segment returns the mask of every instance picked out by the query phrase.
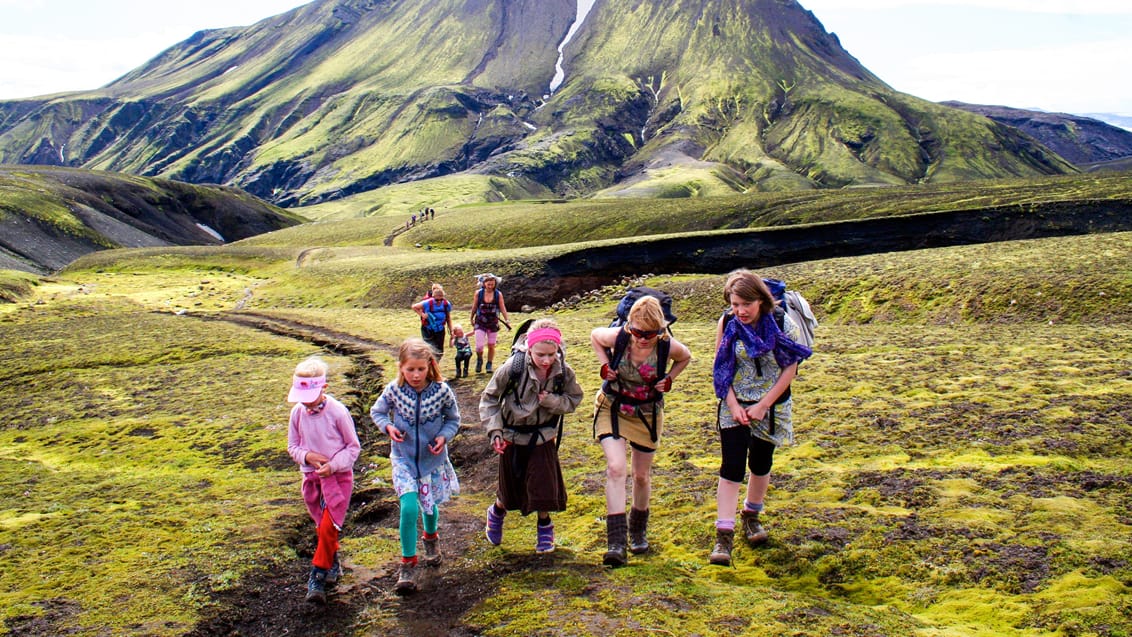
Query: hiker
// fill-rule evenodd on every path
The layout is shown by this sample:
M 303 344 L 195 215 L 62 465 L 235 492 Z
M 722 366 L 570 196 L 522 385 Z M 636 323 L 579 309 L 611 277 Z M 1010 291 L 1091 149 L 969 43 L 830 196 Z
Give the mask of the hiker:
M 390 455 L 393 487 L 400 501 L 400 536 L 402 560 L 395 589 L 398 594 L 407 594 L 418 590 L 415 576 L 418 565 L 417 546 L 418 517 L 423 519 L 424 566 L 438 566 L 442 559 L 439 543 L 439 505 L 459 493 L 459 483 L 448 453 L 448 443 L 458 432 L 460 417 L 455 393 L 443 380 L 434 350 L 423 339 L 409 338 L 400 345 L 398 356 L 399 366 L 395 381 L 388 384 L 370 410 L 372 421 L 391 438 Z
M 810 349 L 797 343 L 801 329 L 786 315 L 781 330 L 774 317 L 776 301 L 764 280 L 748 270 L 740 269 L 729 274 L 724 284 L 724 298 L 730 307 L 718 321 L 713 379 L 715 394 L 720 399 L 717 414 L 722 456 L 717 489 L 716 541 L 709 558 L 711 564 L 730 565 L 735 531 L 737 498 L 748 467 L 751 473 L 741 513 L 743 536 L 752 547 L 766 543 L 768 534 L 759 522 L 769 484 L 773 456 L 776 446 L 793 443 L 792 408 L 789 387 L 796 374 L 799 363 L 813 354 Z
M 492 373 L 495 350 L 499 329 L 500 319 L 507 325 L 510 319 L 505 305 L 503 294 L 497 289 L 502 279 L 494 274 L 487 273 L 477 276 L 480 286 L 474 297 L 471 313 L 471 318 L 475 332 L 476 364 L 477 375 L 483 371 L 483 355 L 486 344 L 487 353 L 486 372 Z
M 340 401 L 325 393 L 329 366 L 319 357 L 313 356 L 299 363 L 294 370 L 291 387 L 287 399 L 295 404 L 290 412 L 288 434 L 288 453 L 299 466 L 302 474 L 301 493 L 309 513 L 316 526 L 317 542 L 308 579 L 306 600 L 315 603 L 325 603 L 327 589 L 335 587 L 341 575 L 341 567 L 338 553 L 340 532 L 343 527 L 353 488 L 353 466 L 360 452 L 360 444 L 350 412 Z
M 574 370 L 565 363 L 561 333 L 553 319 L 540 319 L 530 324 L 523 343 L 495 372 L 481 396 L 479 412 L 493 450 L 499 455 L 496 501 L 487 508 L 485 531 L 487 541 L 497 546 L 502 543 L 504 518 L 507 511 L 518 511 L 524 516 L 537 511 L 536 552 L 542 554 L 553 552 L 555 548 L 554 524 L 549 513 L 565 511 L 567 495 L 558 455 L 563 416 L 574 411 L 583 399 L 583 390 L 577 382 Z
M 627 563 L 626 547 L 635 554 L 648 552 L 647 530 L 651 489 L 651 468 L 663 426 L 663 394 L 671 389 L 674 380 L 692 359 L 689 349 L 670 335 L 660 302 L 654 296 L 644 296 L 633 303 L 624 326 L 597 328 L 591 331 L 591 343 L 601 365 L 601 377 L 605 382 L 595 400 L 594 433 L 602 447 L 606 462 L 607 551 L 603 559 L 603 564 L 616 567 Z M 631 509 L 626 520 L 627 441 L 631 449 L 633 484 Z M 615 352 L 619 339 L 623 345 L 620 352 Z M 672 368 L 666 373 L 660 373 L 670 363 Z
M 452 330 L 451 345 L 455 348 L 456 354 L 455 365 L 456 363 L 456 371 L 455 378 L 467 377 L 469 364 L 472 353 L 472 347 L 466 334 L 461 324 L 454 324 Z
M 444 287 L 437 283 L 433 283 L 429 292 L 425 298 L 410 307 L 419 315 L 421 322 L 421 337 L 434 348 L 438 359 L 442 358 L 447 333 L 452 333 L 452 322 L 451 315 L 452 305 L 445 297 Z

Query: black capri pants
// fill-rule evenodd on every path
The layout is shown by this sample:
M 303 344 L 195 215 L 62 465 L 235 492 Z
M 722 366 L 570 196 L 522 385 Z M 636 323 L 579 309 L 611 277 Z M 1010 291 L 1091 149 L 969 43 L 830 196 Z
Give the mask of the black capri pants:
M 750 427 L 738 426 L 720 430 L 722 460 L 718 476 L 732 482 L 743 483 L 746 473 L 744 464 L 754 476 L 764 476 L 770 473 L 773 462 L 773 456 L 776 446 L 772 443 L 751 435 Z

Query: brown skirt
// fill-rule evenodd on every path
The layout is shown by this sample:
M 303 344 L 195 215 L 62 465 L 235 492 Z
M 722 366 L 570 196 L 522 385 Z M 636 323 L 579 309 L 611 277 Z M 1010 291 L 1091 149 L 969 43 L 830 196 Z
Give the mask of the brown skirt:
M 497 496 L 505 510 L 519 510 L 524 517 L 533 511 L 557 512 L 566 510 L 567 495 L 566 488 L 560 466 L 557 447 L 553 441 L 534 446 L 509 444 L 499 458 Z

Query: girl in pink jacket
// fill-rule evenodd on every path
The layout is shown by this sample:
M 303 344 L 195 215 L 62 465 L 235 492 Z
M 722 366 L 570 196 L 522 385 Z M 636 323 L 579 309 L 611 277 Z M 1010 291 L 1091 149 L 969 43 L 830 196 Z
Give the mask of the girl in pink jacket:
M 353 483 L 353 466 L 360 452 L 360 444 L 351 415 L 342 403 L 326 394 L 328 365 L 318 357 L 309 357 L 296 367 L 287 401 L 297 403 L 291 410 L 288 434 L 288 453 L 300 467 L 302 474 L 302 496 L 317 529 L 317 544 L 308 581 L 306 600 L 316 603 L 325 603 L 326 589 L 335 587 L 342 572 L 338 557 L 339 537 L 350 501 Z

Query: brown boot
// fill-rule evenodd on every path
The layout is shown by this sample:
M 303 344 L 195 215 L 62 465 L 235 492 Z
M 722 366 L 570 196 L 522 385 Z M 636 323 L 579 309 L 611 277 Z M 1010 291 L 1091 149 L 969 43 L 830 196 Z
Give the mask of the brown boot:
M 759 522 L 759 511 L 744 511 L 740 514 L 743 518 L 743 533 L 747 538 L 747 543 L 753 546 L 757 546 L 761 544 L 766 544 L 767 537 L 769 535 Z
M 716 529 L 716 542 L 709 557 L 709 563 L 724 566 L 730 566 L 734 535 L 734 530 L 728 530 Z
M 649 510 L 647 509 L 642 511 L 631 507 L 628 518 L 629 550 L 634 554 L 642 554 L 648 552 L 650 548 L 647 538 L 647 532 L 649 516 Z
M 603 558 L 603 564 L 613 567 L 624 566 L 627 562 L 627 554 L 626 550 L 627 540 L 627 529 L 626 514 L 607 515 L 607 541 L 608 549 Z

